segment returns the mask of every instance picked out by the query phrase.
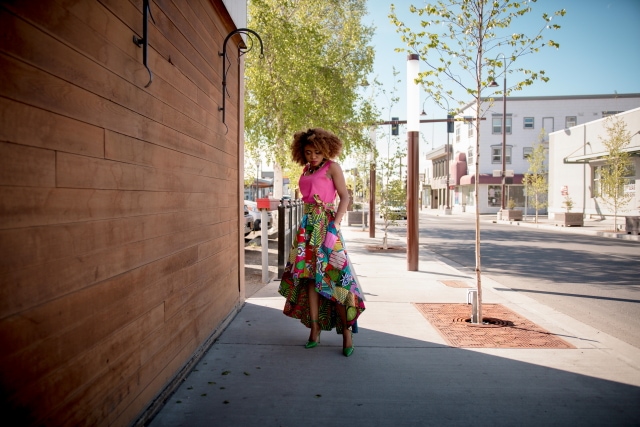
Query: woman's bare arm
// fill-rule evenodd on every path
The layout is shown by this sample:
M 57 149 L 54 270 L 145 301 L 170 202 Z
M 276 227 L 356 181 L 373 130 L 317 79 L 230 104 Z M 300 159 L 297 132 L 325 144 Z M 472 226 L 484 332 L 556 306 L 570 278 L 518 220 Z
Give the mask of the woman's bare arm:
M 347 210 L 350 198 L 343 172 L 339 164 L 334 162 L 332 162 L 329 167 L 329 173 L 330 177 L 333 181 L 340 199 L 336 213 L 335 222 L 337 226 L 339 226 Z

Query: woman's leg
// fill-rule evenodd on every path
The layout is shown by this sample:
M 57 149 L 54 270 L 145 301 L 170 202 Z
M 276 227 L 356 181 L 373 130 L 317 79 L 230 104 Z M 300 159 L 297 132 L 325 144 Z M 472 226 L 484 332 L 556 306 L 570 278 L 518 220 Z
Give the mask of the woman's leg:
M 313 280 L 307 280 L 307 290 L 309 302 L 309 306 L 311 322 L 311 328 L 309 337 L 308 341 L 317 342 L 320 331 L 321 330 L 319 322 L 319 309 L 320 297 L 319 293 L 315 289 L 315 284 Z
M 347 322 L 346 307 L 338 303 L 335 303 L 335 307 L 343 327 L 343 349 L 353 347 L 351 331 L 347 329 Z

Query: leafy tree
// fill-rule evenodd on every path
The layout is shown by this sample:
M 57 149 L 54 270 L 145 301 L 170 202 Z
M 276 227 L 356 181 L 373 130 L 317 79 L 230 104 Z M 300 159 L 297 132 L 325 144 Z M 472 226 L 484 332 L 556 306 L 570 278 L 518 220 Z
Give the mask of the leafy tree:
M 255 189 L 253 186 L 256 181 L 258 177 L 258 164 L 253 160 L 249 159 L 245 157 L 244 162 L 244 188 L 251 188 L 251 191 L 255 194 Z
M 379 209 L 379 213 L 383 221 L 383 228 L 384 232 L 383 243 L 383 249 L 388 249 L 388 230 L 389 226 L 397 224 L 399 218 L 397 208 L 405 208 L 407 198 L 406 187 L 399 171 L 402 158 L 406 157 L 406 150 L 401 149 L 399 144 L 397 144 L 394 153 L 385 158 L 380 158 L 376 167 L 381 179 L 380 185 L 376 185 L 377 191 L 377 198 L 380 202 Z M 397 142 L 397 138 L 393 139 Z
M 383 243 L 383 249 L 388 249 L 388 230 L 389 226 L 397 224 L 396 220 L 399 219 L 393 207 L 406 206 L 406 189 L 402 181 L 402 177 L 400 171 L 402 160 L 406 155 L 406 150 L 402 150 L 397 136 L 392 139 L 392 134 L 390 126 L 385 131 L 387 139 L 387 148 L 386 157 L 379 157 L 377 151 L 374 151 L 376 162 L 377 177 L 380 181 L 376 186 L 376 201 L 379 202 L 379 214 L 383 221 L 383 228 L 384 232 Z M 391 121 L 393 108 L 400 100 L 397 85 L 403 81 L 397 76 L 401 73 L 392 65 L 393 85 L 390 89 L 380 87 L 380 93 L 385 96 L 388 102 L 387 110 L 388 116 L 388 120 Z
M 374 28 L 361 25 L 361 20 L 366 13 L 366 0 L 329 0 L 318 2 L 314 0 L 250 0 L 249 5 L 249 27 L 261 35 L 264 46 L 264 59 L 254 55 L 246 55 L 245 139 L 248 146 L 257 147 L 274 165 L 276 177 L 290 166 L 289 144 L 294 133 L 308 128 L 321 127 L 336 133 L 345 143 L 345 155 L 355 147 L 368 145 L 368 141 L 364 131 L 366 124 L 376 122 L 376 114 L 370 102 L 361 96 L 361 86 L 373 68 L 374 50 L 369 44 Z M 274 187 L 274 193 L 278 196 L 281 190 Z
M 632 198 L 632 194 L 624 192 L 624 186 L 629 176 L 632 175 L 632 163 L 630 153 L 623 151 L 630 144 L 631 136 L 630 132 L 626 129 L 626 123 L 619 118 L 612 116 L 606 119 L 605 128 L 607 135 L 606 139 L 600 138 L 608 153 L 605 159 L 605 165 L 600 168 L 601 172 L 600 187 L 599 192 L 604 203 L 608 205 L 613 210 L 614 220 L 614 230 L 617 230 L 617 215 L 619 210 L 629 203 Z
M 558 43 L 551 40 L 545 41 L 542 35 L 544 29 L 559 29 L 559 25 L 551 24 L 552 16 L 543 13 L 541 29 L 532 37 L 521 33 L 508 31 L 517 19 L 532 11 L 530 3 L 507 0 L 443 0 L 419 8 L 410 5 L 410 12 L 427 18 L 421 21 L 419 31 L 414 31 L 397 18 L 393 4 L 389 16 L 406 47 L 397 50 L 418 54 L 428 70 L 421 72 L 417 80 L 443 109 L 441 98 L 450 99 L 463 106 L 469 99 L 455 99 L 453 88 L 445 88 L 444 84 L 456 86 L 456 94 L 460 88 L 466 97 L 472 97 L 475 107 L 475 118 L 473 122 L 476 138 L 475 157 L 476 275 L 478 294 L 478 321 L 482 323 L 482 299 L 479 208 L 479 159 L 481 134 L 479 123 L 486 113 L 483 103 L 493 101 L 482 96 L 489 82 L 502 75 L 520 57 L 537 52 L 544 46 L 559 47 Z M 506 94 L 532 84 L 537 80 L 547 81 L 544 71 L 534 71 L 518 68 L 508 72 L 518 74 L 520 79 L 509 88 L 501 88 Z M 563 16 L 566 12 L 559 9 L 554 15 Z M 498 52 L 504 56 L 498 61 Z
M 370 164 L 371 148 L 367 147 L 368 148 L 358 149 L 352 156 L 356 163 L 356 166 L 353 177 L 354 201 L 358 203 L 362 206 L 367 203 L 368 197 L 368 184 Z
M 527 197 L 532 196 L 531 204 L 535 211 L 535 223 L 538 223 L 538 212 L 547 206 L 547 200 L 548 188 L 546 160 L 547 156 L 547 150 L 542 141 L 544 140 L 545 131 L 543 128 L 540 133 L 538 142 L 533 145 L 531 154 L 527 160 L 529 164 L 528 172 L 524 174 L 523 181 Z

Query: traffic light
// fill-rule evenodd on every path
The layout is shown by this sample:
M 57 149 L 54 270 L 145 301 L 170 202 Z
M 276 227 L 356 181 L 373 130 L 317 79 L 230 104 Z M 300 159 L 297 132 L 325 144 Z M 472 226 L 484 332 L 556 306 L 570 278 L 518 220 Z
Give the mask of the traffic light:
M 399 124 L 397 123 L 399 119 L 398 117 L 392 117 L 391 119 L 393 123 L 391 125 L 391 131 L 393 136 L 398 136 L 399 134 Z
M 450 114 L 448 114 L 447 117 L 447 133 L 454 133 L 454 124 L 453 120 L 454 116 Z

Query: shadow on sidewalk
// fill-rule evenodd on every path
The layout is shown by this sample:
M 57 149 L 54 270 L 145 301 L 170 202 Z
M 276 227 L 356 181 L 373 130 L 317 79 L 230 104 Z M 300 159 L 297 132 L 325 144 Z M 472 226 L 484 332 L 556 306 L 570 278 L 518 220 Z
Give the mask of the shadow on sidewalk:
M 448 347 L 440 344 L 413 339 L 361 327 L 354 340 L 357 351 L 348 359 L 341 355 L 341 337 L 332 332 L 323 334 L 320 346 L 312 350 L 302 348 L 308 332 L 299 322 L 283 315 L 278 308 L 283 299 L 268 297 L 249 301 L 150 425 L 154 427 L 169 426 L 293 426 L 297 425 L 314 426 L 341 425 L 356 426 L 492 425 L 501 426 L 576 425 L 587 426 L 640 424 L 640 387 L 541 366 L 559 352 L 580 350 L 525 350 L 520 354 L 542 364 L 528 363 L 482 352 Z

